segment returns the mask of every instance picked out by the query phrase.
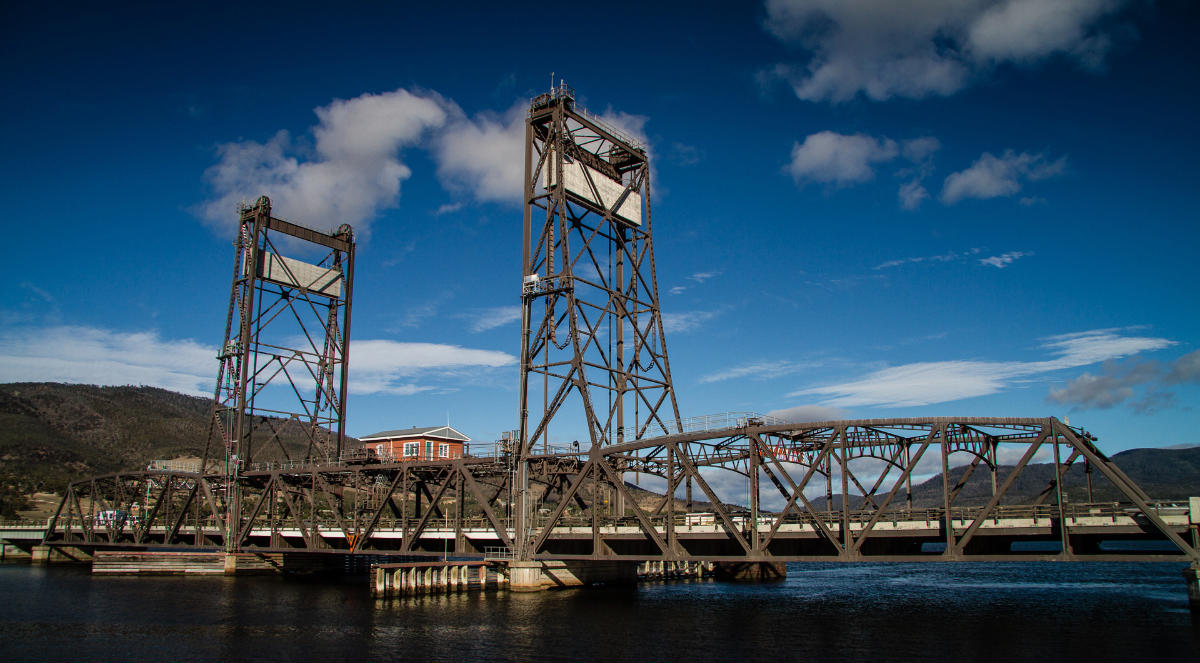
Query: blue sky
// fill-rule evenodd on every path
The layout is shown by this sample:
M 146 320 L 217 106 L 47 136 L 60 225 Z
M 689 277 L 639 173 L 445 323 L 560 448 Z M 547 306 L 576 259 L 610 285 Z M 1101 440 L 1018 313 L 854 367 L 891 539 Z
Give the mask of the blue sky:
M 1200 325 L 1195 258 L 1200 202 L 1196 187 L 1198 12 L 1193 2 L 1104 1 L 828 2 L 617 4 L 602 13 L 570 6 L 467 4 L 467 9 L 282 4 L 184 8 L 158 4 L 6 4 L 0 9 L 3 103 L 0 193 L 9 243 L 0 313 L 0 379 L 155 385 L 199 395 L 211 394 L 228 297 L 234 202 L 268 193 L 280 214 L 318 228 L 351 222 L 359 232 L 348 432 L 451 422 L 476 440 L 488 441 L 516 425 L 520 235 L 520 133 L 524 107 L 557 76 L 576 88 L 580 104 L 649 142 L 654 167 L 653 214 L 659 285 L 678 400 L 684 416 L 734 410 L 838 418 L 946 415 L 1066 416 L 1099 436 L 1103 450 L 1200 443 Z

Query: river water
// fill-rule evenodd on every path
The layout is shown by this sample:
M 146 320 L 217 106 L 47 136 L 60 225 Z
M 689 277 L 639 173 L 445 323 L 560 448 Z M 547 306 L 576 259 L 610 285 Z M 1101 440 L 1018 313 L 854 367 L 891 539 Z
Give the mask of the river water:
M 1200 660 L 1200 621 L 1190 615 L 1180 564 L 928 563 L 924 564 L 791 564 L 787 581 L 773 584 L 731 584 L 697 580 L 523 594 L 494 592 L 375 600 L 363 577 L 321 581 L 265 577 L 93 577 L 84 569 L 6 564 L 0 567 L 0 661 L 324 660 L 389 661 L 491 660 L 523 661 L 635 660 L 639 661 L 848 660 L 1086 660 L 1091 661 Z

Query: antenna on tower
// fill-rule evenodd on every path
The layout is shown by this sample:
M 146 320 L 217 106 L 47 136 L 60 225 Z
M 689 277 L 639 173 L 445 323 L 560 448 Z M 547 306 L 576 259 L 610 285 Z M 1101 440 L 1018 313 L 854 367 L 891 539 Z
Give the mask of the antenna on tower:
M 554 78 L 555 72 L 550 72 L 550 92 L 553 93 L 554 85 Z

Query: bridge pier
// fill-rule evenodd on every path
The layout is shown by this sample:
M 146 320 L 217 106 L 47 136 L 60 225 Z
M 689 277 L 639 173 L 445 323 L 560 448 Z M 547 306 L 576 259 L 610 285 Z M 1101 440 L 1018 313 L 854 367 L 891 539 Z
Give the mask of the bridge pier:
M 543 585 L 542 562 L 510 561 L 509 566 L 509 589 L 518 592 L 534 592 L 546 589 Z
M 1187 584 L 1188 590 L 1189 605 L 1193 614 L 1200 614 L 1200 563 L 1194 563 L 1182 572 Z
M 92 560 L 92 556 L 76 547 L 58 547 L 41 544 L 32 547 L 30 560 L 33 565 L 43 565 L 53 563 L 87 563 Z
M 717 580 L 740 582 L 774 582 L 786 579 L 787 573 L 786 564 L 781 562 L 718 562 L 714 574 Z

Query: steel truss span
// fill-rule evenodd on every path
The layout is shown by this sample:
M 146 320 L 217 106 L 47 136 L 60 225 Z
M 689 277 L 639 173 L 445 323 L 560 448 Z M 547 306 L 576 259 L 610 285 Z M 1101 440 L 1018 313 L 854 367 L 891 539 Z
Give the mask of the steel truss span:
M 750 418 L 742 425 L 529 457 L 527 465 L 534 504 L 524 543 L 533 558 L 596 560 L 817 561 L 1198 560 L 1185 507 L 1153 501 L 1094 445 L 1090 435 L 1055 419 L 959 418 L 868 420 L 766 425 Z M 387 555 L 474 555 L 510 558 L 521 542 L 514 512 L 515 456 L 433 462 L 269 464 L 243 472 L 232 487 L 224 474 L 152 471 L 97 477 L 71 485 L 48 529 L 46 543 L 87 548 L 140 549 L 191 546 L 269 553 L 304 552 Z M 1083 466 L 1090 491 L 1120 495 L 1116 501 L 1068 501 L 1062 477 Z M 1051 480 L 1032 498 L 1015 499 L 1013 487 L 1031 480 L 1028 468 L 1036 460 L 1053 466 Z M 936 505 L 914 505 L 915 478 L 941 474 L 941 498 Z M 690 478 L 705 498 L 689 505 L 682 495 L 669 499 Z M 622 479 L 622 471 L 661 486 L 658 494 L 642 491 Z M 240 507 L 230 510 L 229 494 L 241 494 Z

